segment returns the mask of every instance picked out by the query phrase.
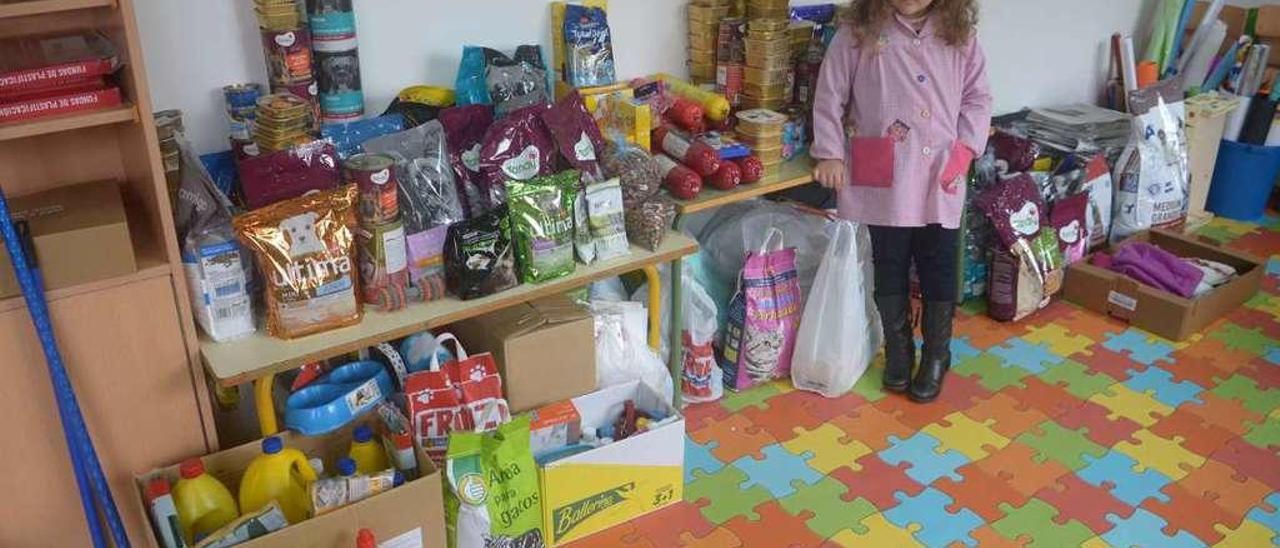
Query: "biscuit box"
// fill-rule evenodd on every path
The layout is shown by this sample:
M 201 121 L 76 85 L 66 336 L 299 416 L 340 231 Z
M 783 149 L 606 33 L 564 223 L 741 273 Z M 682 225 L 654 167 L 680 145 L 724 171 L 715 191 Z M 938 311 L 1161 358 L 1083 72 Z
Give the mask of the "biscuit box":
M 592 431 L 612 423 L 623 410 L 625 402 L 633 401 L 638 409 L 656 415 L 675 418 L 654 429 L 634 435 L 626 439 L 539 466 L 539 480 L 542 488 L 545 537 L 550 545 L 562 545 L 655 511 L 682 500 L 685 432 L 685 419 L 645 384 L 635 381 L 610 387 L 571 400 L 580 415 L 582 431 Z

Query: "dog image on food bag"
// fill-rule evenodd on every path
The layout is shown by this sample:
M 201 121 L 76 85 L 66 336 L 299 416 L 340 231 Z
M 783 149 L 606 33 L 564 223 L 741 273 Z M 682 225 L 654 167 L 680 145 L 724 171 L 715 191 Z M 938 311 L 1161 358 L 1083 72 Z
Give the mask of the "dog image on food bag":
M 280 230 L 286 235 L 289 245 L 289 254 L 291 258 L 300 258 L 312 254 L 326 252 L 324 243 L 316 233 L 315 228 L 317 217 L 316 213 L 305 213 L 284 220 L 280 224 Z

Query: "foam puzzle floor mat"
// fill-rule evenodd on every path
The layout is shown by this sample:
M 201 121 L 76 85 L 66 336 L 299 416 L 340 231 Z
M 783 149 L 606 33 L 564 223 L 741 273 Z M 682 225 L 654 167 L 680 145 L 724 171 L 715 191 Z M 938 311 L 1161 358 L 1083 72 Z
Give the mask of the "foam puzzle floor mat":
M 852 393 L 835 400 L 793 390 L 789 382 L 777 382 L 709 404 L 688 407 L 684 501 L 571 545 L 577 548 L 600 546 L 973 546 L 1269 546 L 1280 544 L 1280 218 L 1273 213 L 1261 225 L 1216 220 L 1199 233 L 1232 248 L 1269 258 L 1262 291 L 1241 308 L 1185 343 L 1173 343 L 1061 301 L 1018 324 L 998 324 L 986 318 L 981 305 L 967 305 L 957 317 L 954 365 L 940 400 L 921 406 L 880 390 L 880 363 L 865 374 Z

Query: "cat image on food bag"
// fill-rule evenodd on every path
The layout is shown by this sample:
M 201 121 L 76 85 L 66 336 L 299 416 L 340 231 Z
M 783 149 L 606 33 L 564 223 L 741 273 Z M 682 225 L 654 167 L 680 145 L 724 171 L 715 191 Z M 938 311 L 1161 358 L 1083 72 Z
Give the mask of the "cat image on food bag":
M 290 257 L 295 259 L 316 253 L 325 253 L 324 241 L 316 234 L 315 223 L 318 217 L 315 213 L 305 213 L 284 220 L 280 224 L 280 230 L 286 234 L 289 241 L 289 249 Z

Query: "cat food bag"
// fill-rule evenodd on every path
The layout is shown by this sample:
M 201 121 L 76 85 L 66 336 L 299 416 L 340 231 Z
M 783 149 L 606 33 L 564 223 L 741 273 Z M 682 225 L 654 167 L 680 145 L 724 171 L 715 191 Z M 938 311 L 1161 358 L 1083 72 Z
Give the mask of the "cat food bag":
M 279 338 L 290 339 L 359 323 L 363 315 L 358 294 L 355 238 L 357 189 L 353 184 L 339 189 L 315 193 L 285 201 L 237 216 L 234 225 L 243 244 L 254 251 L 265 281 L 265 300 L 268 333 Z
M 1090 239 L 1088 218 L 1089 194 L 1077 194 L 1061 199 L 1055 203 L 1050 214 L 1050 222 L 1058 237 L 1059 248 L 1063 255 L 1064 265 L 1069 265 L 1082 259 L 1088 251 Z
M 1082 188 L 1088 194 L 1087 220 L 1090 250 L 1106 244 L 1112 225 L 1112 204 L 1114 196 L 1112 174 L 1104 156 L 1098 155 L 1088 161 L 1085 172 Z
M 534 178 L 528 181 L 509 181 L 506 186 L 518 267 L 522 283 L 541 283 L 572 274 L 575 270 L 574 253 L 574 212 L 580 177 L 579 171 L 571 170 L 554 175 Z
M 487 210 L 505 202 L 505 181 L 526 181 L 535 177 L 549 175 L 555 172 L 555 146 L 540 117 L 548 109 L 546 105 L 530 106 L 513 113 L 493 124 L 484 135 L 479 161 L 483 199 Z
M 534 45 L 521 45 L 516 50 L 513 58 L 486 48 L 486 64 L 485 81 L 494 107 L 495 115 L 500 118 L 524 108 L 537 105 L 544 106 L 552 102 L 552 91 L 549 86 L 549 79 L 540 46 Z
M 465 218 L 446 144 L 445 131 L 440 121 L 431 121 L 406 131 L 378 138 L 364 144 L 366 150 L 387 155 L 394 159 L 398 185 L 398 197 L 406 240 L 409 274 L 413 286 L 419 290 L 426 301 L 444 297 L 445 284 L 443 248 L 448 226 Z
M 445 131 L 450 163 L 452 167 L 465 215 L 469 217 L 480 214 L 487 210 L 487 202 L 481 189 L 480 160 L 481 145 L 486 132 L 493 122 L 493 108 L 488 105 L 467 105 L 445 109 L 440 114 L 439 119 Z
M 243 198 L 248 209 L 257 209 L 284 200 L 297 197 L 313 190 L 329 190 L 337 188 L 342 180 L 337 152 L 333 144 L 326 141 L 315 141 L 285 150 L 242 159 L 238 164 Z
M 605 179 L 600 161 L 605 151 L 606 142 L 600 130 L 580 97 L 577 93 L 570 93 L 558 101 L 542 115 L 542 120 L 553 138 L 561 156 L 568 166 L 582 172 L 584 181 L 595 182 Z
M 627 235 L 625 215 L 626 211 L 623 205 L 623 196 L 620 180 L 615 178 L 607 181 L 589 184 L 586 188 L 585 201 L 589 219 L 589 228 L 597 259 L 603 261 L 609 260 L 630 254 L 630 247 Z
M 545 546 L 538 475 L 530 444 L 530 417 L 526 414 L 487 433 L 455 432 L 450 435 L 444 468 L 446 529 L 450 548 L 541 548 Z
M 447 290 L 463 300 L 475 299 L 495 294 L 518 285 L 512 241 L 508 207 L 503 204 L 480 216 L 451 225 L 448 229 L 444 249 Z
M 1061 289 L 1064 273 L 1062 256 L 1056 231 L 1043 229 L 1051 227 L 1040 193 L 1033 179 L 1026 173 L 998 182 L 978 196 L 976 204 L 992 223 L 998 242 L 993 253 L 988 314 L 997 321 L 1016 321 L 1047 305 L 1050 297 Z
M 997 130 L 991 138 L 989 146 L 994 149 L 997 163 L 997 170 L 1001 173 L 1011 174 L 1031 171 L 1034 164 L 1041 152 L 1039 144 L 1029 138 L 1002 130 Z
M 578 88 L 610 85 L 616 82 L 613 51 L 610 31 L 605 10 L 599 7 L 570 4 L 565 7 L 563 36 L 566 49 L 565 78 L 570 85 Z
M 731 390 L 742 391 L 778 378 L 787 378 L 790 374 L 791 360 L 802 311 L 802 299 L 796 266 L 796 249 L 781 247 L 782 233 L 774 228 L 766 239 L 763 249 L 749 253 L 739 279 L 739 287 L 728 307 L 728 322 L 719 351 L 718 359 L 722 367 L 725 386 Z
M 1130 100 L 1130 110 L 1135 113 L 1130 141 L 1115 168 L 1115 180 L 1118 184 L 1113 211 L 1113 225 L 1110 235 L 1111 244 L 1115 244 L 1135 234 L 1151 228 L 1173 228 L 1182 224 L 1187 214 L 1190 176 L 1186 127 L 1186 111 L 1179 81 L 1169 80 L 1134 92 Z

